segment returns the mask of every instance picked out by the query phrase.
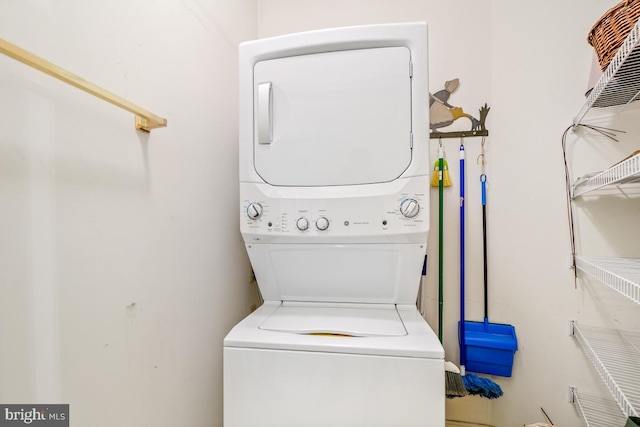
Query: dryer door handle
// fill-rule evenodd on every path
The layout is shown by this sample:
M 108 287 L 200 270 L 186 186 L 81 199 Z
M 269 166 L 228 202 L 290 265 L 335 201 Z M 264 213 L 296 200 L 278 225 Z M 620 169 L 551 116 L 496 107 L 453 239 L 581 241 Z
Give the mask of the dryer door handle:
M 272 113 L 272 83 L 270 82 L 258 83 L 257 110 L 258 144 L 272 144 L 272 126 L 273 122 Z

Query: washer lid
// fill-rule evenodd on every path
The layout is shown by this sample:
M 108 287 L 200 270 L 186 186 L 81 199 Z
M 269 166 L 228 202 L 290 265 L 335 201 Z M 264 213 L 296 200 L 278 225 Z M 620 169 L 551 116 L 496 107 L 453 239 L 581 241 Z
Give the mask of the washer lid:
M 414 305 L 395 305 L 361 304 L 362 309 L 349 308 L 346 304 L 322 303 L 286 303 L 289 308 L 298 304 L 301 310 L 313 309 L 309 313 L 319 314 L 313 308 L 324 306 L 328 309 L 334 307 L 347 310 L 338 312 L 344 318 L 348 318 L 352 315 L 368 313 L 367 319 L 379 325 L 383 323 L 396 324 L 395 317 L 389 315 L 394 312 L 405 332 L 398 336 L 358 336 L 327 334 L 309 334 L 278 330 L 263 329 L 264 325 L 274 313 L 282 308 L 283 303 L 274 301 L 266 301 L 263 305 L 234 327 L 224 339 L 224 347 L 229 347 L 260 350 L 297 351 L 397 357 L 408 357 L 434 359 L 444 359 L 444 350 L 436 335 L 419 313 Z M 353 329 L 363 333 L 393 331 L 395 327 L 389 325 L 367 328 L 353 319 L 349 319 L 338 326 L 351 325 L 350 329 L 339 326 L 338 330 Z M 302 311 L 288 320 L 300 320 L 307 311 Z M 295 325 L 289 325 L 286 329 L 302 329 Z M 287 316 L 276 315 L 274 319 L 286 319 Z M 378 311 L 378 315 L 371 315 L 369 310 Z M 324 313 L 337 313 L 330 310 Z M 292 313 L 289 309 L 283 313 Z
M 394 305 L 377 305 L 376 309 L 360 305 L 345 304 L 339 307 L 314 306 L 313 304 L 301 304 L 285 302 L 266 319 L 258 328 L 273 331 L 312 335 L 333 335 L 349 337 L 380 337 L 405 336 L 407 332 Z

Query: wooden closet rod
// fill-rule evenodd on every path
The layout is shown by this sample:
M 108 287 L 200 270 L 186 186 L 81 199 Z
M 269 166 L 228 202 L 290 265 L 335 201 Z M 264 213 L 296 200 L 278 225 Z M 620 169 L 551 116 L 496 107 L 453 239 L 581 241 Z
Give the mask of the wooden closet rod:
M 167 126 L 167 119 L 158 116 L 126 100 L 103 89 L 98 86 L 43 59 L 1 38 L 0 39 L 0 52 L 31 67 L 36 69 L 64 82 L 125 110 L 135 115 L 135 128 L 141 130 L 148 132 L 155 128 Z

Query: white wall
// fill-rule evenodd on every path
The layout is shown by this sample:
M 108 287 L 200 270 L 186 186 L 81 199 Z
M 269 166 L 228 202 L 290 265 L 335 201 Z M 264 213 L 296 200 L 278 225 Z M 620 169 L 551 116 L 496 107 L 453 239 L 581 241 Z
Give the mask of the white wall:
M 502 0 L 463 0 L 458 2 L 407 0 L 388 1 L 380 0 L 261 0 L 259 21 L 260 37 L 337 26 L 423 20 L 429 24 L 430 91 L 442 90 L 444 81 L 458 76 L 462 85 L 449 101 L 474 114 L 486 101 L 491 108 L 487 125 L 490 132 L 487 150 L 490 322 L 514 324 L 520 342 L 512 378 L 493 378 L 504 389 L 504 397 L 494 401 L 473 397 L 448 401 L 447 414 L 448 419 L 507 427 L 545 420 L 539 408 L 543 407 L 557 425 L 577 427 L 580 423 L 568 399 L 569 383 L 593 394 L 604 394 L 604 388 L 574 340 L 568 336 L 570 318 L 602 326 L 608 315 L 594 304 L 594 291 L 581 280 L 575 290 L 572 271 L 568 268 L 570 252 L 566 216 L 564 178 L 560 137 L 583 103 L 593 51 L 585 39 L 590 26 L 616 1 L 517 2 Z M 459 289 L 459 193 L 458 140 L 446 140 L 445 145 L 454 186 L 445 190 L 445 348 L 448 359 L 458 362 L 457 329 Z M 480 321 L 483 316 L 481 214 L 478 156 L 480 139 L 466 139 L 467 154 L 467 318 Z M 437 329 L 437 190 L 433 189 L 429 270 L 427 298 L 428 320 Z M 572 169 L 585 160 L 584 167 L 605 167 L 613 162 L 602 163 L 603 147 L 591 138 L 587 149 L 571 151 Z M 637 237 L 617 233 L 603 249 L 627 247 L 627 256 L 637 256 Z M 585 219 L 579 220 L 586 240 L 597 246 L 603 238 Z M 598 213 L 612 213 L 604 202 Z M 620 159 L 623 148 L 607 156 Z M 572 134 L 570 146 L 581 144 Z M 619 302 L 612 308 L 614 312 L 626 304 Z M 630 201 L 618 201 L 629 208 Z M 637 216 L 637 208 L 627 217 Z M 436 142 L 431 153 L 434 161 Z
M 79 0 L 0 1 L 0 36 L 168 119 L 168 127 L 146 134 L 133 130 L 133 116 L 0 55 L 0 364 L 0 403 L 70 403 L 72 426 L 220 426 L 222 422 L 222 339 L 234 323 L 247 314 L 255 295 L 250 285 L 250 270 L 238 230 L 237 91 L 237 43 L 257 37 L 257 3 L 252 0 L 183 0 L 86 2 Z

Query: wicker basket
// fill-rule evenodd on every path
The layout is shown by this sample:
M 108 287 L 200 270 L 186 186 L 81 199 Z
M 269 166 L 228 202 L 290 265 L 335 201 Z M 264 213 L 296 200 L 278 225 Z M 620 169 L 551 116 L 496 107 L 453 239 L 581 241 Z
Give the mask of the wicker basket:
M 596 52 L 601 69 L 605 70 L 640 17 L 640 0 L 626 0 L 621 2 L 606 12 L 596 23 L 589 32 L 587 40 L 589 44 L 593 46 Z

